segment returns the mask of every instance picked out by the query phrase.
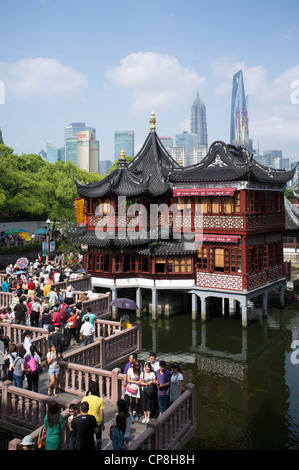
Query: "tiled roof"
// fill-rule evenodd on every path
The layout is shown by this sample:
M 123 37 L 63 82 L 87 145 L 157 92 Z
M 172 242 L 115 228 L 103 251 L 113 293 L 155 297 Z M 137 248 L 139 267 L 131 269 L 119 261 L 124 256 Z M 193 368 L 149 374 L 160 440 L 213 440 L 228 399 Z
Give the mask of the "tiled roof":
M 162 195 L 181 184 L 191 183 L 231 181 L 242 180 L 257 181 L 265 183 L 284 184 L 294 176 L 296 166 L 290 171 L 273 169 L 262 165 L 253 159 L 253 156 L 247 149 L 226 144 L 220 141 L 216 141 L 211 145 L 207 154 L 200 163 L 186 167 L 181 167 L 168 153 L 163 146 L 155 131 L 151 131 L 141 149 L 134 159 L 128 165 L 125 160 L 120 160 L 115 170 L 99 182 L 95 182 L 84 185 L 76 182 L 77 190 L 80 196 L 95 198 L 114 195 L 130 197 L 146 193 L 153 197 Z

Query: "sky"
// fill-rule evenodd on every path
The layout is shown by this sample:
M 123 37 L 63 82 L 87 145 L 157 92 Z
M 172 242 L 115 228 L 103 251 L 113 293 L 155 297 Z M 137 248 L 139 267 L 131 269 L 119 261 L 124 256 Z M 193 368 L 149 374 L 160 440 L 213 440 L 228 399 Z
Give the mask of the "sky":
M 16 153 L 38 153 L 50 143 L 58 147 L 64 146 L 64 127 L 73 122 L 85 122 L 88 127 L 94 127 L 100 144 L 100 160 L 114 160 L 114 130 L 135 130 L 135 154 L 148 136 L 150 115 L 153 108 L 156 118 L 156 131 L 159 136 L 169 136 L 175 139 L 175 134 L 190 130 L 191 107 L 198 92 L 206 107 L 209 145 L 219 140 L 229 143 L 231 97 L 233 74 L 242 69 L 244 78 L 245 92 L 248 96 L 249 134 L 255 148 L 262 152 L 269 149 L 282 150 L 284 156 L 299 161 L 299 0 L 204 1 L 200 0 L 125 0 L 96 0 L 26 0 L 0 0 L 1 21 L 0 40 L 0 126 L 5 144 L 14 149 Z

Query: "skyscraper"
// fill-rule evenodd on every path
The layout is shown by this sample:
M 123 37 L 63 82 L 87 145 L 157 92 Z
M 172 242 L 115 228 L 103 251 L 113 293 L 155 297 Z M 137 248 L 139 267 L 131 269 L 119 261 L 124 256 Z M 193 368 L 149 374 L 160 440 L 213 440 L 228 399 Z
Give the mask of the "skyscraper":
M 197 147 L 198 143 L 198 135 L 196 134 L 189 133 L 185 131 L 183 133 L 175 135 L 176 147 L 184 147 L 184 155 L 182 159 L 183 160 L 183 164 L 184 166 L 188 166 L 193 164 L 193 156 L 194 158 L 193 151 L 194 147 Z M 177 151 L 176 149 L 176 153 L 177 155 Z
M 130 156 L 134 158 L 134 131 L 128 131 L 116 130 L 118 131 L 114 131 L 114 159 L 115 161 L 119 159 L 122 148 L 125 152 L 125 156 Z
M 79 132 L 77 135 L 77 167 L 86 171 L 97 173 L 99 170 L 99 142 L 96 138 L 96 133 L 90 129 Z
M 66 126 L 65 129 L 65 161 L 70 160 L 72 163 L 77 164 L 77 142 L 76 138 L 78 133 L 79 132 L 86 129 L 85 123 L 79 122 L 75 123 L 72 123 Z
M 200 98 L 198 92 L 196 98 L 191 108 L 191 128 L 190 130 L 191 134 L 198 134 L 198 145 L 204 145 L 207 149 L 208 145 L 207 129 L 206 112 L 206 106 Z
M 241 146 L 246 148 L 251 151 L 252 149 L 252 143 L 249 137 L 248 116 L 247 105 L 247 101 L 245 97 L 245 92 L 244 85 L 242 69 L 233 76 L 232 94 L 231 111 L 230 138 L 230 142 L 232 145 Z

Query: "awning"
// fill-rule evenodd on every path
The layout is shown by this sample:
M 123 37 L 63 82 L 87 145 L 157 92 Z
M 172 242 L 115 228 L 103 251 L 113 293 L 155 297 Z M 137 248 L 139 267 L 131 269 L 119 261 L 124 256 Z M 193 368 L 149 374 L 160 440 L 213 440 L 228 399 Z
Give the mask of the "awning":
M 227 235 L 210 235 L 200 234 L 196 234 L 195 237 L 195 241 L 209 242 L 226 243 L 238 243 L 239 241 L 239 236 Z
M 188 188 L 176 189 L 172 192 L 174 197 L 183 196 L 233 196 L 237 188 L 233 187 L 229 187 L 227 188 Z

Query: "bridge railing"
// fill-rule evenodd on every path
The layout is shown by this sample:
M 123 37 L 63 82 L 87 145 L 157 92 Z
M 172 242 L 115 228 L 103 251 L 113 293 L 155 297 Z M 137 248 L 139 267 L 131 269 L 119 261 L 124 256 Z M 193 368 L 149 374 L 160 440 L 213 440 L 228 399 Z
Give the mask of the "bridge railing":
M 149 421 L 146 431 L 139 436 L 130 446 L 130 450 L 159 450 L 164 451 L 182 448 L 190 439 L 194 433 L 196 429 L 195 398 L 195 385 L 188 383 L 181 395 L 158 419 Z
M 157 419 L 150 420 L 144 432 L 128 446 L 130 451 L 139 450 L 158 450 L 162 451 L 182 449 L 195 432 L 196 428 L 195 401 L 195 388 L 194 384 L 187 384 L 181 396 Z M 68 430 L 64 428 L 61 439 L 61 449 L 67 449 Z M 19 450 L 21 439 L 16 438 L 9 442 L 9 450 Z M 36 443 L 41 426 L 29 434 Z M 68 410 L 66 409 L 61 413 L 65 420 L 68 416 Z M 123 374 L 118 374 L 118 371 L 112 371 L 121 379 Z M 72 403 L 79 403 L 81 399 L 77 401 L 72 399 Z M 67 408 L 65 404 L 61 407 Z

